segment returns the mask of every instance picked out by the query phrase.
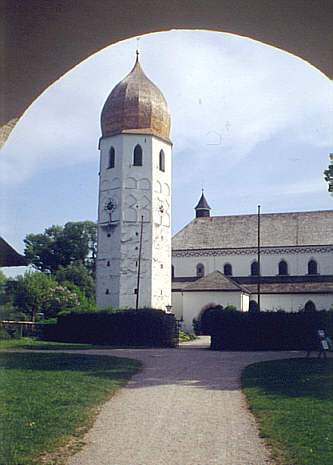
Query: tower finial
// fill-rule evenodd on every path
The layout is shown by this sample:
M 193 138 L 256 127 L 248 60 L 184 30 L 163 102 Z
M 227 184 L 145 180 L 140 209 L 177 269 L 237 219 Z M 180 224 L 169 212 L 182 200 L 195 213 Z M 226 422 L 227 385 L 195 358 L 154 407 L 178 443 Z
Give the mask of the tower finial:
M 139 52 L 140 54 L 139 49 L 139 42 L 140 38 L 138 36 L 136 40 L 137 40 L 137 47 L 136 51 L 137 61 L 139 57 Z

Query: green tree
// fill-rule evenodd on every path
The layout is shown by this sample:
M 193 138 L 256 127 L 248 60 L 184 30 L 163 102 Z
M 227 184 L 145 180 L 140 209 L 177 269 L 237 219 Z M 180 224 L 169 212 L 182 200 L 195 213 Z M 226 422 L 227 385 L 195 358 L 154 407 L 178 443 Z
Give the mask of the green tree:
M 96 224 L 90 221 L 82 222 L 69 222 L 62 226 L 52 226 L 40 234 L 28 234 L 25 239 L 25 255 L 35 268 L 44 272 L 54 273 L 62 267 L 66 267 L 69 265 L 82 263 L 93 277 L 95 273 L 95 265 L 97 242 L 97 228 Z
M 328 169 L 324 171 L 324 178 L 325 180 L 328 184 L 328 191 L 332 193 L 330 194 L 333 195 L 333 153 L 331 153 L 329 154 L 330 162 L 331 162 L 328 167 Z
M 28 271 L 22 276 L 18 276 L 16 280 L 16 284 L 13 290 L 13 303 L 17 310 L 22 312 L 28 315 L 31 321 L 36 321 L 36 313 L 42 313 L 45 305 L 45 299 L 49 292 L 59 284 L 48 274 L 40 272 L 32 272 Z
M 95 293 L 95 284 L 94 280 L 88 270 L 86 266 L 82 265 L 84 264 L 80 262 L 71 264 L 66 267 L 60 266 L 58 270 L 55 275 L 57 281 L 61 284 L 68 281 L 73 283 L 80 288 L 81 292 L 82 292 L 89 298 L 94 297 Z

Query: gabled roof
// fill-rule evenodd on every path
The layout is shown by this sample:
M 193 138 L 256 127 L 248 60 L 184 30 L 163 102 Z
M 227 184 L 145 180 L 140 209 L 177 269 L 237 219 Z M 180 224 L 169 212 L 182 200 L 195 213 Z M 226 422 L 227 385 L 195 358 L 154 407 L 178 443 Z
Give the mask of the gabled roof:
M 25 266 L 29 265 L 25 257 L 21 255 L 12 248 L 4 239 L 0 237 L 0 267 L 23 266 Z
M 257 215 L 241 215 L 237 216 L 220 216 L 195 218 L 172 238 L 172 250 L 179 250 L 223 248 L 241 248 L 257 246 L 258 219 Z M 261 247 L 290 246 L 319 245 L 328 245 L 333 244 L 333 210 L 322 211 L 287 213 L 261 214 Z
M 214 271 L 208 275 L 203 277 L 192 283 L 183 288 L 183 292 L 198 291 L 226 291 L 243 292 L 249 294 L 250 292 L 243 286 L 235 282 L 231 279 L 219 271 Z

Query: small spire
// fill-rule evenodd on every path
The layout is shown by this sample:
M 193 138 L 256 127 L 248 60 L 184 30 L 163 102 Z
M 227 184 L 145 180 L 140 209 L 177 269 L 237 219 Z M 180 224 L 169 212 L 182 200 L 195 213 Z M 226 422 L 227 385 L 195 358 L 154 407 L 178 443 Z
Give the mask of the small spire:
M 202 187 L 202 194 L 200 199 L 196 207 L 195 208 L 196 214 L 196 218 L 201 217 L 210 217 L 210 208 L 204 195 L 204 190 Z
M 138 61 L 140 52 L 139 49 L 139 42 L 140 38 L 138 36 L 136 40 L 137 40 L 136 58 L 137 62 Z

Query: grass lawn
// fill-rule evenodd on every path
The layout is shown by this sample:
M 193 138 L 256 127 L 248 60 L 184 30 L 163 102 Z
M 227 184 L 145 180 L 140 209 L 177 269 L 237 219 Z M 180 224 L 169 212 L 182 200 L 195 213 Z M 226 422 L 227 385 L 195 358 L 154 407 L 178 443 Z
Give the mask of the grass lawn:
M 40 456 L 53 451 L 71 441 L 77 447 L 80 438 L 91 426 L 97 412 L 97 407 L 108 399 L 134 374 L 140 369 L 141 363 L 134 360 L 112 357 L 75 354 L 47 353 L 0 353 L 0 465 L 22 465 L 48 463 L 61 463 L 60 458 L 42 462 Z
M 3 349 L 7 350 L 9 349 L 13 349 L 42 350 L 83 350 L 95 348 L 97 347 L 90 344 L 65 343 L 57 342 L 41 341 L 35 338 L 23 337 L 25 338 L 16 338 L 5 340 L 0 340 L 0 350 Z M 107 348 L 105 345 L 103 348 Z
M 294 359 L 257 363 L 246 368 L 242 375 L 242 384 L 251 408 L 259 422 L 261 433 L 272 448 L 273 457 L 279 465 L 324 465 L 333 464 L 333 430 L 332 426 L 333 402 L 333 359 L 321 360 L 311 358 L 309 359 Z

